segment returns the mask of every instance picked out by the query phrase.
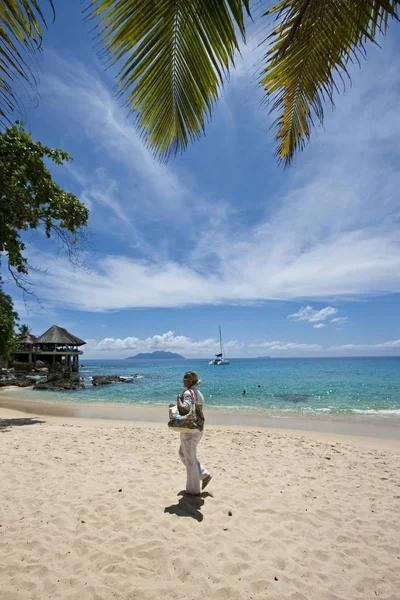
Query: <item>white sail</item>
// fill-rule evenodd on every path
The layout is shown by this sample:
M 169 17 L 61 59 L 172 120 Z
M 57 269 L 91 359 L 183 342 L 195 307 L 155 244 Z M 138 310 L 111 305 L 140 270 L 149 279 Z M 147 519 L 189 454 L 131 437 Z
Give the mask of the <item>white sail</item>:
M 223 351 L 222 334 L 221 330 L 221 326 L 219 326 L 219 331 L 220 347 L 220 351 L 217 355 L 216 353 L 214 360 L 213 358 L 209 363 L 211 365 L 217 365 L 219 366 L 231 364 L 225 358 L 224 360 Z

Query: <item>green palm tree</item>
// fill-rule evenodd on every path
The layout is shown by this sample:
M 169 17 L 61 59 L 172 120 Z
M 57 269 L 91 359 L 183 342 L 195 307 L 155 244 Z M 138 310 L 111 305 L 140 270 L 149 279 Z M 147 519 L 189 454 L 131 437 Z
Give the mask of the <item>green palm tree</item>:
M 19 327 L 19 331 L 17 337 L 19 341 L 24 340 L 29 336 L 31 331 L 28 325 L 24 324 L 21 324 Z
M 116 66 L 119 89 L 126 99 L 127 107 L 137 116 L 137 125 L 148 145 L 159 158 L 166 159 L 185 149 L 189 142 L 201 136 L 222 87 L 238 53 L 241 41 L 245 41 L 247 25 L 252 18 L 250 0 L 87 0 L 87 17 L 94 19 L 111 65 Z M 348 63 L 365 55 L 365 43 L 375 42 L 378 34 L 387 30 L 390 20 L 398 20 L 399 0 L 275 0 L 276 4 L 258 18 L 274 20 L 274 29 L 265 41 L 264 63 L 258 79 L 271 109 L 279 114 L 276 120 L 277 155 L 280 161 L 290 164 L 297 150 L 302 149 L 309 138 L 314 121 L 323 122 L 325 101 L 333 102 L 337 79 L 347 74 Z M 53 8 L 53 0 L 0 0 L 0 119 L 6 121 L 19 101 L 13 89 L 15 74 L 29 81 L 35 76 L 29 66 L 29 53 L 41 44 L 41 27 L 47 24 L 43 12 L 46 4 Z

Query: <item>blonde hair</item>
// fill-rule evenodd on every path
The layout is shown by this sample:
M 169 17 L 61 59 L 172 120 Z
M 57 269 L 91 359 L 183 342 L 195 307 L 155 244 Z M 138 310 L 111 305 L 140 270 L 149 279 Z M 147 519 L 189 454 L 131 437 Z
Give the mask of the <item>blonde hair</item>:
M 201 380 L 198 375 L 195 371 L 188 371 L 184 374 L 184 378 L 190 380 L 192 385 L 196 385 L 197 386 L 201 385 Z

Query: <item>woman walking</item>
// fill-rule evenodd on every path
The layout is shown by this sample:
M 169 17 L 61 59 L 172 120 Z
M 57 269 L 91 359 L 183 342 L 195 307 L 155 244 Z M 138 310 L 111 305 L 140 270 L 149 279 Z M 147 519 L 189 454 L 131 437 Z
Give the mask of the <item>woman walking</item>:
M 196 388 L 201 382 L 196 372 L 192 371 L 187 371 L 183 378 L 183 384 L 186 390 L 177 396 L 177 406 L 180 414 L 183 415 L 189 412 L 193 403 L 195 405 L 197 421 L 200 427 L 200 431 L 188 432 L 181 432 L 180 437 L 181 441 L 179 451 L 179 455 L 183 463 L 186 467 L 187 474 L 186 491 L 187 495 L 200 495 L 200 480 L 202 483 L 201 487 L 203 491 L 210 481 L 212 477 L 208 472 L 206 468 L 202 466 L 197 457 L 197 447 L 203 435 L 204 416 L 203 411 L 204 398 L 201 392 Z

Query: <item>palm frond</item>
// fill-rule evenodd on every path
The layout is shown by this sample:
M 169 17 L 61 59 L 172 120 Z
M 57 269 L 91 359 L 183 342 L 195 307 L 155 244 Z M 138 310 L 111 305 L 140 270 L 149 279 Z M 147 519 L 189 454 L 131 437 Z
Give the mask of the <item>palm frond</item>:
M 290 164 L 297 150 L 302 150 L 310 135 L 314 119 L 322 122 L 324 117 L 324 105 L 327 100 L 333 103 L 333 95 L 336 89 L 337 77 L 348 76 L 348 63 L 365 55 L 365 43 L 369 41 L 375 42 L 378 32 L 386 32 L 390 19 L 398 19 L 399 0 L 282 0 L 264 15 L 276 14 L 277 26 L 269 38 L 271 47 L 266 56 L 267 65 L 262 72 L 261 86 L 265 89 L 272 111 L 278 110 L 280 114 L 275 122 L 278 128 L 277 137 L 278 145 L 277 156 L 286 166 Z
M 110 57 L 111 65 L 119 65 L 118 84 L 130 110 L 136 114 L 138 126 L 149 146 L 158 157 L 165 159 L 184 149 L 190 140 L 198 138 L 204 130 L 206 119 L 210 114 L 225 76 L 234 60 L 234 53 L 239 47 L 237 32 L 244 38 L 245 32 L 244 18 L 249 9 L 249 0 L 90 0 L 90 14 L 96 19 L 100 37 Z
M 46 26 L 46 20 L 37 0 L 0 0 L 0 124 L 8 124 L 10 115 L 18 104 L 18 98 L 15 92 L 15 82 L 19 78 L 31 83 L 35 81 L 34 73 L 29 63 L 29 57 L 30 53 L 40 48 L 42 38 L 40 24 Z M 51 7 L 54 15 L 53 0 L 47 0 Z

